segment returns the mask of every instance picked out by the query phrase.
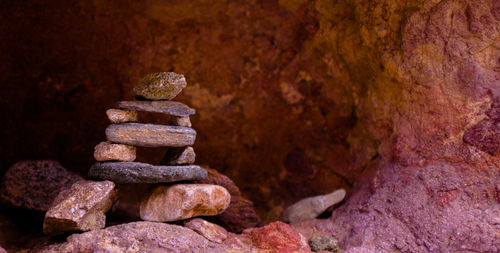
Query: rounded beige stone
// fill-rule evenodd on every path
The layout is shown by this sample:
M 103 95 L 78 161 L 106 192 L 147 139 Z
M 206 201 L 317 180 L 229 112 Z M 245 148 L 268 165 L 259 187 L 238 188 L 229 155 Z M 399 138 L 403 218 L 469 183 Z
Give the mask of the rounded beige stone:
M 136 111 L 131 110 L 113 109 L 109 109 L 105 112 L 109 120 L 113 123 L 136 122 L 138 120 L 138 116 Z
M 140 207 L 140 218 L 147 221 L 155 221 L 162 222 L 182 220 L 197 216 L 212 216 L 220 214 L 229 206 L 231 197 L 229 193 L 224 187 L 216 185 L 200 184 L 179 184 L 171 186 L 158 186 L 147 196 L 143 200 Z
M 95 148 L 94 153 L 94 158 L 98 161 L 121 161 L 130 162 L 136 160 L 136 148 L 132 146 L 121 144 L 114 144 L 108 141 L 104 142 L 100 142 Z

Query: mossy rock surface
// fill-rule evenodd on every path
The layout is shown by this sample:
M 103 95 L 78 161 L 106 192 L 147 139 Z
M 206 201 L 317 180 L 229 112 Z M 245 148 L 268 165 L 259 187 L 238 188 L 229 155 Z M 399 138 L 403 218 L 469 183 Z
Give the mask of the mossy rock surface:
M 170 100 L 176 97 L 186 86 L 186 82 L 185 78 L 182 74 L 178 74 L 173 72 L 160 72 L 146 75 L 134 88 L 134 92 L 136 96 L 147 99 L 154 100 Z

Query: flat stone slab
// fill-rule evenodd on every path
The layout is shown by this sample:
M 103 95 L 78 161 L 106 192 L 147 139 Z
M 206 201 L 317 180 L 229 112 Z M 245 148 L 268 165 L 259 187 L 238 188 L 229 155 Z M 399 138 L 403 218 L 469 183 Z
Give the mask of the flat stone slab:
M 107 140 L 116 143 L 126 144 L 131 146 L 154 147 L 175 147 L 192 146 L 196 138 L 196 131 L 192 128 L 177 126 L 169 126 L 153 124 L 129 123 L 123 123 L 121 124 L 113 124 L 108 126 L 105 131 L 106 133 Z
M 206 178 L 208 174 L 206 170 L 196 165 L 180 166 L 155 166 L 150 164 L 137 162 L 103 162 L 105 163 L 97 162 L 89 169 L 89 177 L 99 179 L 112 181 L 116 183 L 164 183 L 189 180 L 200 180 Z
M 115 106 L 118 108 L 132 110 L 137 111 L 141 111 L 161 113 L 174 116 L 181 117 L 187 117 L 191 115 L 195 114 L 195 109 L 191 108 L 184 104 L 179 102 L 173 101 L 118 101 Z

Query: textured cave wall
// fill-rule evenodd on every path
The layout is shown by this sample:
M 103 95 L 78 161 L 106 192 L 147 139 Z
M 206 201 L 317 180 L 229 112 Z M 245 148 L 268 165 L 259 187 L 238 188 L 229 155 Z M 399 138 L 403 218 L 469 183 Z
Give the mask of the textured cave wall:
M 45 1 L 43 5 L 2 2 L 0 13 L 4 17 L 0 31 L 0 54 L 5 63 L 0 65 L 2 89 L 2 158 L 6 164 L 25 158 L 57 158 L 70 169 L 84 173 L 92 161 L 93 146 L 101 140 L 107 123 L 104 113 L 118 99 L 132 99 L 131 89 L 143 74 L 155 71 L 174 71 L 187 75 L 188 86 L 178 99 L 198 109 L 192 125 L 199 131 L 196 146 L 199 163 L 208 164 L 233 178 L 247 197 L 255 201 L 259 212 L 265 220 L 277 219 L 284 206 L 302 197 L 351 186 L 363 175 L 350 199 L 327 221 L 318 222 L 317 228 L 336 234 L 345 248 L 354 252 L 358 250 L 415 252 L 464 250 L 499 251 L 500 174 L 499 98 L 500 47 L 499 36 L 500 2 L 496 0 L 418 1 L 375 0 L 261 1 L 201 1 L 148 1 L 144 4 L 124 1 L 120 3 Z
M 2 76 L 1 118 L 6 122 L 2 125 L 2 158 L 7 166 L 21 159 L 50 158 L 60 160 L 68 169 L 85 174 L 92 162 L 93 146 L 104 139 L 104 129 L 108 123 L 104 112 L 118 100 L 133 98 L 132 88 L 143 75 L 156 71 L 173 71 L 186 74 L 188 86 L 178 99 L 198 109 L 192 125 L 199 131 L 195 147 L 198 163 L 207 164 L 230 176 L 255 203 L 258 210 L 265 220 L 278 219 L 285 205 L 303 197 L 328 192 L 340 187 L 349 188 L 363 169 L 367 161 L 376 156 L 375 144 L 369 140 L 348 135 L 358 120 L 355 110 L 353 93 L 354 87 L 338 54 L 331 34 L 320 32 L 321 20 L 321 3 L 308 2 L 242 1 L 147 1 L 143 5 L 132 1 L 120 1 L 113 4 L 99 1 L 46 1 L 42 3 L 3 1 L 0 12 L 3 18 L 0 33 L 1 40 Z M 156 163 L 161 157 L 161 151 L 142 152 L 143 159 Z M 331 15 L 337 23 L 350 16 L 339 12 Z

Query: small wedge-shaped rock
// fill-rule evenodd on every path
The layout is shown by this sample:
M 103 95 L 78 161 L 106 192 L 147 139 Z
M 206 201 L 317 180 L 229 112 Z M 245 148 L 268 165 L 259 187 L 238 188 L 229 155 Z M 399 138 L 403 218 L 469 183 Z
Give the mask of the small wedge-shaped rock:
M 92 181 L 81 180 L 72 185 L 71 188 L 60 192 L 45 215 L 43 230 L 45 234 L 52 235 L 72 231 L 87 231 L 97 229 L 104 228 L 105 224 L 105 214 L 116 200 L 117 196 L 117 192 L 114 188 L 115 184 L 109 181 L 96 182 Z
M 163 183 L 190 180 L 200 180 L 207 177 L 207 171 L 204 169 L 196 165 L 180 166 L 155 166 L 146 163 L 132 162 L 107 162 L 101 163 L 97 162 L 89 169 L 89 177 L 104 180 L 110 180 L 116 183 Z
M 143 200 L 140 206 L 140 218 L 147 221 L 155 221 L 162 222 L 182 220 L 197 216 L 213 216 L 221 213 L 229 206 L 231 197 L 228 191 L 222 186 L 202 184 L 179 184 L 171 186 L 158 186 L 147 196 Z
M 108 141 L 135 146 L 150 147 L 176 147 L 189 146 L 193 145 L 196 138 L 196 131 L 191 128 L 176 126 L 169 126 L 153 124 L 129 123 L 123 123 L 121 124 L 113 124 L 108 126 L 105 131 Z
M 220 243 L 227 239 L 228 235 L 228 232 L 222 227 L 199 218 L 195 218 L 185 223 L 184 226 L 191 229 L 196 232 L 213 242 Z
M 190 115 L 195 114 L 195 110 L 182 103 L 173 101 L 118 101 L 115 106 L 118 108 L 127 109 L 137 111 L 141 111 L 161 113 L 174 116 L 181 117 L 187 117 Z
M 288 222 L 297 222 L 301 221 L 315 218 L 318 216 L 331 206 L 335 205 L 343 200 L 347 192 L 343 189 L 339 189 L 329 194 L 306 198 L 301 200 L 294 204 L 290 206 L 285 210 L 283 215 L 283 219 Z
M 192 125 L 189 116 L 184 117 L 180 117 L 174 116 L 171 120 L 171 124 L 174 125 L 179 126 L 192 127 Z
M 136 122 L 138 120 L 138 116 L 136 111 L 129 110 L 113 109 L 108 109 L 106 112 L 107 115 L 109 120 L 113 123 Z
M 102 142 L 95 146 L 94 154 L 94 158 L 98 161 L 134 161 L 136 158 L 136 148 L 132 146 L 121 144 L 114 144 L 110 142 Z
M 195 161 L 195 156 L 196 156 L 193 148 L 191 147 L 179 147 L 177 148 L 169 148 L 166 153 L 162 161 L 162 164 L 167 165 L 180 165 L 193 164 Z
M 173 72 L 160 72 L 147 75 L 134 87 L 134 91 L 137 96 L 153 100 L 162 100 L 164 99 L 169 100 L 175 97 L 185 88 L 187 84 L 185 78 L 182 74 L 178 74 Z

